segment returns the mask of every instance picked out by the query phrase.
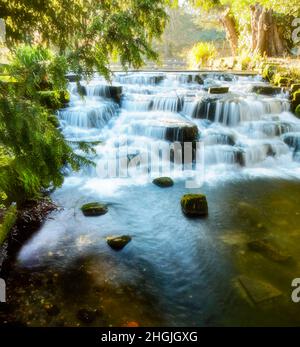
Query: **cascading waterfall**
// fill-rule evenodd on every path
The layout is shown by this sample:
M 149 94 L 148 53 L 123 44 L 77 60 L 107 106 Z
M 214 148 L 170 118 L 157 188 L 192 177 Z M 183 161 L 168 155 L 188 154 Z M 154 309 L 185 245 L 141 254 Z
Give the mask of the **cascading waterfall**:
M 152 152 L 150 147 L 158 141 L 169 142 L 203 141 L 205 148 L 204 152 L 206 171 L 216 170 L 215 165 L 223 164 L 221 175 L 225 173 L 224 168 L 235 166 L 235 170 L 251 168 L 267 167 L 272 160 L 272 167 L 283 165 L 279 159 L 284 156 L 287 163 L 292 163 L 299 148 L 300 121 L 289 112 L 289 102 L 282 94 L 271 97 L 256 94 L 249 92 L 259 79 L 251 77 L 239 77 L 228 74 L 166 73 L 121 73 L 115 75 L 113 86 L 109 85 L 99 77 L 89 83 L 82 81 L 81 84 L 87 94 L 82 100 L 75 83 L 70 83 L 71 99 L 70 107 L 60 111 L 59 116 L 65 136 L 71 139 L 95 140 L 99 139 L 105 141 L 105 145 L 95 147 L 96 153 L 95 161 L 98 163 L 111 157 L 117 148 L 121 137 L 128 147 L 125 157 L 134 158 L 136 152 Z M 208 94 L 207 89 L 211 86 L 221 85 L 227 85 L 231 91 L 225 94 Z M 114 101 L 115 91 L 122 91 L 120 106 Z M 89 170 L 87 175 L 96 176 L 95 170 Z

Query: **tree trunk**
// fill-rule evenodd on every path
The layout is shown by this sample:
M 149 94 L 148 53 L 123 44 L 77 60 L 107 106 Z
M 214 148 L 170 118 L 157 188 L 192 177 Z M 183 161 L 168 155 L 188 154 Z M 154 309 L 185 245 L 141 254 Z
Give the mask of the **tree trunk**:
M 230 11 L 228 7 L 222 14 L 220 20 L 224 27 L 226 32 L 226 34 L 230 44 L 232 53 L 234 55 L 236 55 L 238 46 L 238 39 L 239 35 L 237 29 L 236 22 Z
M 280 36 L 276 22 L 274 16 L 272 9 L 268 10 L 258 4 L 250 6 L 251 14 L 251 25 L 252 37 L 251 48 L 252 52 L 260 53 L 264 55 L 271 56 L 279 56 L 284 54 L 285 49 L 285 45 L 283 40 Z
M 251 25 L 252 37 L 251 35 L 252 40 L 251 45 L 251 50 L 254 52 L 257 46 L 258 32 L 258 26 L 257 24 L 259 20 L 259 16 L 261 15 L 262 10 L 262 6 L 258 5 L 252 5 L 250 6 L 251 16 Z

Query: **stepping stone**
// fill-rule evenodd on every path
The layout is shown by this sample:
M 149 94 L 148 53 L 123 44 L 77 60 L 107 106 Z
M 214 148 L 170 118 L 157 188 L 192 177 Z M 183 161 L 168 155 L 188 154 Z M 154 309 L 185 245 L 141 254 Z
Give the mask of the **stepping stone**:
M 247 243 L 248 248 L 252 251 L 257 252 L 261 254 L 267 258 L 275 262 L 281 263 L 285 263 L 290 261 L 293 259 L 290 255 L 282 253 L 281 251 L 276 248 L 266 240 L 255 240 Z
M 122 249 L 131 241 L 131 237 L 127 235 L 124 235 L 120 236 L 111 236 L 106 238 L 107 242 L 107 243 L 112 249 L 116 250 L 120 250 Z
M 158 186 L 163 188 L 168 187 L 170 187 L 174 185 L 174 183 L 172 179 L 168 177 L 158 177 L 153 180 L 153 184 L 157 185 Z
M 98 216 L 106 214 L 108 211 L 108 209 L 106 205 L 97 202 L 94 202 L 83 205 L 81 208 L 81 210 L 84 215 L 89 217 L 94 216 Z

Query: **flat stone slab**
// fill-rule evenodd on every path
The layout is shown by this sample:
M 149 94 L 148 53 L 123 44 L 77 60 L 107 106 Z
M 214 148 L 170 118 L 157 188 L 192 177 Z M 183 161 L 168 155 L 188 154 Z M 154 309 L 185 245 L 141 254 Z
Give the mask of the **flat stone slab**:
M 253 303 L 258 304 L 277 298 L 281 296 L 282 292 L 270 284 L 266 282 L 262 281 L 242 275 L 238 277 L 238 280 L 240 284 L 247 294 Z

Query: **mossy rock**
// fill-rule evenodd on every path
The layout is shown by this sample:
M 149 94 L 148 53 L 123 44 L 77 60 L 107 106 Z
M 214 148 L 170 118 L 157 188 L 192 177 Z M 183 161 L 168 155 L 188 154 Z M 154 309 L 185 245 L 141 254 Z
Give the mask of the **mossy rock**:
M 195 78 L 195 82 L 201 85 L 205 84 L 204 83 L 204 81 L 200 75 L 196 75 Z
M 296 108 L 295 113 L 295 114 L 299 119 L 300 117 L 300 106 L 299 104 Z
M 291 107 L 293 112 L 294 111 L 295 111 L 298 105 L 300 105 L 300 90 L 299 90 L 295 92 L 294 92 L 292 96 Z
M 280 87 L 266 86 L 253 86 L 251 90 L 251 92 L 261 95 L 273 96 L 274 95 L 279 94 L 281 93 L 281 89 Z
M 70 98 L 68 91 L 62 90 L 45 90 L 47 91 L 42 91 L 38 92 L 41 104 L 51 110 L 57 110 L 64 107 L 68 102 L 69 102 Z
M 85 216 L 98 216 L 106 214 L 108 211 L 107 205 L 96 202 L 92 202 L 84 205 L 81 208 L 81 210 Z
M 263 240 L 256 240 L 252 241 L 249 241 L 247 245 L 250 250 L 261 254 L 267 258 L 275 262 L 282 263 L 286 263 L 291 261 L 292 257 L 289 255 L 283 253 L 268 242 L 269 241 Z
M 265 66 L 262 73 L 262 77 L 268 81 L 271 81 L 274 76 L 275 75 L 277 71 L 277 67 L 273 64 L 271 65 L 269 64 Z
M 291 92 L 292 94 L 295 93 L 295 92 L 300 90 L 300 83 L 294 83 L 296 84 L 292 84 L 291 87 Z
M 153 184 L 154 184 L 158 186 L 163 188 L 168 187 L 170 187 L 174 185 L 174 184 L 173 180 L 169 177 L 158 177 L 153 180 Z
M 128 235 L 124 235 L 120 236 L 110 236 L 106 238 L 107 242 L 107 243 L 112 249 L 116 250 L 120 250 L 124 248 L 131 240 L 131 237 Z
M 208 89 L 208 93 L 211 94 L 225 94 L 229 92 L 229 87 L 212 87 Z
M 286 76 L 284 76 L 278 73 L 278 74 L 275 75 L 273 79 L 273 83 L 277 86 L 283 87 L 287 87 L 291 85 L 292 81 L 291 79 Z
M 193 217 L 202 216 L 206 216 L 208 213 L 208 206 L 206 198 L 206 196 L 201 194 L 185 194 L 181 199 L 181 206 L 184 213 L 188 216 Z

